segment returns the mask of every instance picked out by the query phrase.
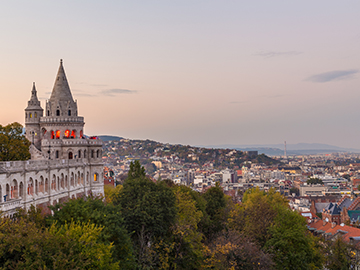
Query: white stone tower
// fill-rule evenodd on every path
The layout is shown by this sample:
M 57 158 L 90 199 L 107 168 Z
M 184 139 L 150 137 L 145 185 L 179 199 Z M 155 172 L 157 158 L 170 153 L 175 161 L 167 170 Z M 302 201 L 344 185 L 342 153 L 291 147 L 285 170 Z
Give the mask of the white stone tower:
M 41 140 L 40 123 L 40 119 L 43 115 L 43 110 L 40 105 L 40 102 L 37 97 L 37 93 L 35 85 L 35 83 L 33 83 L 33 87 L 31 93 L 31 97 L 25 110 L 25 118 L 26 138 L 33 144 L 31 145 L 35 146 L 39 151 L 41 147 Z

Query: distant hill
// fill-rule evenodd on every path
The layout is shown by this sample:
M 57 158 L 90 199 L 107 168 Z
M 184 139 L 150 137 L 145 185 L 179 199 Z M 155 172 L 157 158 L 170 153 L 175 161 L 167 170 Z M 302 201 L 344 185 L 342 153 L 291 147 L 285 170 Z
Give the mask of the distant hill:
M 117 136 L 105 135 L 101 135 L 99 136 L 98 136 L 101 140 L 106 141 L 118 141 L 124 138 Z
M 344 148 L 336 146 L 326 144 L 312 143 L 300 143 L 296 144 L 287 144 L 287 155 L 300 155 L 321 154 L 325 154 L 341 152 L 345 152 L 360 153 L 360 149 L 348 148 Z M 262 153 L 272 156 L 284 155 L 284 144 L 270 144 L 268 145 L 224 145 L 208 146 L 206 147 L 219 148 L 223 148 L 234 149 L 244 151 L 258 151 L 260 155 Z

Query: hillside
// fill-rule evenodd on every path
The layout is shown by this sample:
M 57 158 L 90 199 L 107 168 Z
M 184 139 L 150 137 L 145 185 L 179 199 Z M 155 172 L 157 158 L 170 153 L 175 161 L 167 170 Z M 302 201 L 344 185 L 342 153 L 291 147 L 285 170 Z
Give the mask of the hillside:
M 277 164 L 281 162 L 271 158 L 263 154 L 256 156 L 250 156 L 241 151 L 233 149 L 219 149 L 213 148 L 195 147 L 187 145 L 173 144 L 166 144 L 149 140 L 133 140 L 114 137 L 114 140 L 108 140 L 104 141 L 105 154 L 108 158 L 108 164 L 115 160 L 120 160 L 139 159 L 144 166 L 154 160 L 163 160 L 186 167 L 190 167 L 222 169 L 227 168 L 234 169 L 238 169 L 247 163 L 264 163 L 267 165 Z M 98 136 L 101 138 L 104 136 Z

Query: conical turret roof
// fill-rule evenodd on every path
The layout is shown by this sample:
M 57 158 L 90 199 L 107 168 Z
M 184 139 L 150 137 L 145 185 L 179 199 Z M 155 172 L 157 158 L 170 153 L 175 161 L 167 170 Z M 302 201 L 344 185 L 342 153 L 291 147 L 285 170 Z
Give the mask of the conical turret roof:
M 41 105 L 40 107 L 40 102 L 37 97 L 37 93 L 35 85 L 35 83 L 34 81 L 31 93 L 31 97 L 29 101 L 28 100 L 28 105 L 26 109 L 27 110 L 42 110 Z
M 60 64 L 51 96 L 49 101 L 52 103 L 55 102 L 53 103 L 61 102 L 61 103 L 65 102 L 69 102 L 70 104 L 74 103 L 74 102 L 70 89 L 65 73 L 62 60 L 60 60 Z

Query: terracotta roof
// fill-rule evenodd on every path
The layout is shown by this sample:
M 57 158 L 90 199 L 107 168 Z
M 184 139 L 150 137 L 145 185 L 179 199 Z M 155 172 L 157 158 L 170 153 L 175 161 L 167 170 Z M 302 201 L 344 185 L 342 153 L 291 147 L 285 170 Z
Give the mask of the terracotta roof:
M 311 223 L 308 224 L 308 228 L 313 231 L 324 234 L 329 234 L 333 236 L 337 234 L 341 234 L 343 240 L 349 242 L 351 237 L 360 237 L 360 229 L 353 227 L 345 225 L 343 226 L 339 225 L 335 225 L 332 229 L 332 225 L 330 222 L 326 222 L 324 226 L 324 220 L 318 220 L 318 221 Z

